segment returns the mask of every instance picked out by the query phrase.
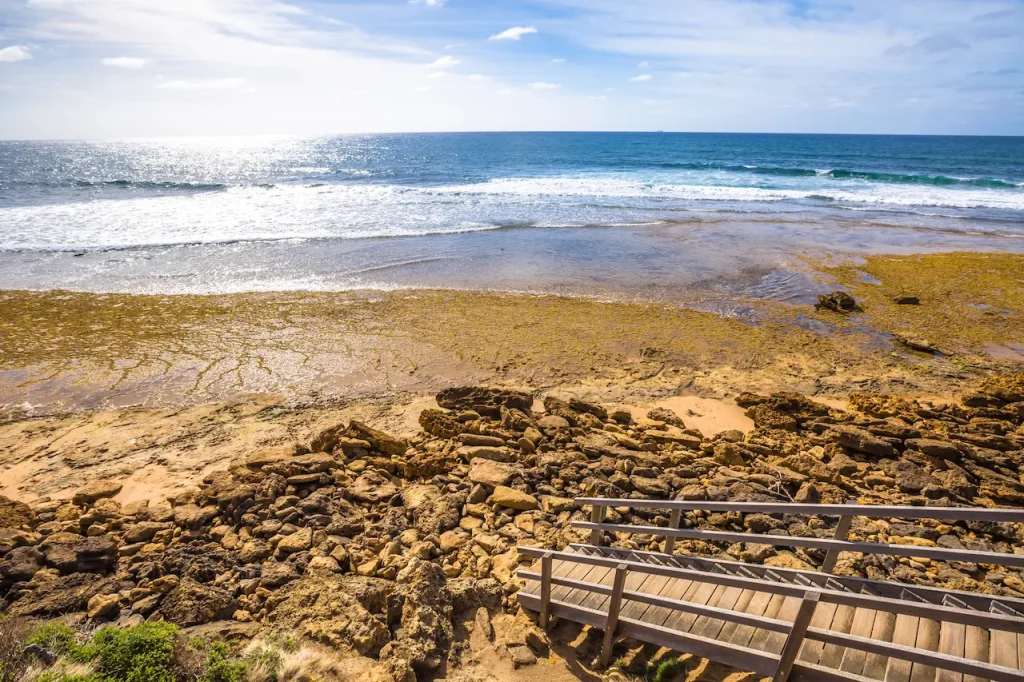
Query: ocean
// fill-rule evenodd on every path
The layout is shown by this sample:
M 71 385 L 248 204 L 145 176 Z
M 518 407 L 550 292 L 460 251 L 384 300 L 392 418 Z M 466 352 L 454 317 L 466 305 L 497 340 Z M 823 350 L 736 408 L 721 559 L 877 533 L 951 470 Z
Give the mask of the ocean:
M 307 139 L 235 138 L 94 142 L 0 142 L 0 288 L 169 293 L 214 293 L 279 290 L 331 290 L 442 287 L 657 299 L 747 296 L 804 301 L 825 285 L 809 275 L 805 257 L 952 250 L 1024 250 L 1024 138 L 670 133 L 467 133 L 354 135 Z

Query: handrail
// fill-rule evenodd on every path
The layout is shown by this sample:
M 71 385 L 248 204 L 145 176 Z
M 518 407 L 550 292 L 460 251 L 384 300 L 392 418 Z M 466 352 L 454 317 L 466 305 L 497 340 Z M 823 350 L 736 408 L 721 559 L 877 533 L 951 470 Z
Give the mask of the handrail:
M 621 524 L 598 524 L 582 521 L 573 521 L 572 527 L 594 531 L 605 531 L 713 541 L 736 542 L 747 542 L 767 545 L 796 547 L 908 557 L 919 557 L 949 561 L 974 562 L 1024 568 L 1024 555 L 996 552 L 988 552 L 893 544 L 748 533 L 679 529 Z
M 796 585 L 753 578 L 652 564 L 619 558 L 612 558 L 527 547 L 521 547 L 517 550 L 523 555 L 538 558 L 549 551 L 553 558 L 575 563 L 614 568 L 623 564 L 631 571 L 684 579 L 781 595 L 787 597 L 801 598 L 810 593 L 820 593 L 822 602 L 877 610 L 1006 631 L 1024 635 L 1024 619 L 997 613 L 991 613 L 921 602 L 914 602 L 879 596 L 837 591 L 812 585 Z
M 887 517 L 911 519 L 941 519 L 957 521 L 1024 522 L 1024 509 L 997 508 L 993 509 L 965 507 L 866 505 L 855 504 L 841 505 L 789 503 L 761 503 L 635 499 L 623 498 L 575 498 L 576 505 L 594 505 L 602 507 L 621 507 L 691 511 L 711 511 L 722 512 L 735 511 L 749 513 L 779 513 L 801 515 L 841 516 L 857 516 L 874 518 Z

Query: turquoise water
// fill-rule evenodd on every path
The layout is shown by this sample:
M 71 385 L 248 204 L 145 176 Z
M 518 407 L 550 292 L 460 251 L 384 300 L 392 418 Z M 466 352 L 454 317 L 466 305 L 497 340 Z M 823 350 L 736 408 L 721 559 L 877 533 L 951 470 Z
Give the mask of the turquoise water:
M 493 134 L 365 135 L 310 139 L 234 139 L 119 142 L 0 142 L 0 288 L 67 288 L 103 291 L 183 292 L 447 286 L 611 295 L 674 296 L 683 290 L 724 288 L 783 298 L 808 296 L 812 287 L 795 279 L 799 253 L 907 252 L 959 248 L 1019 250 L 1024 231 L 1024 138 L 706 134 L 558 133 L 497 133 Z

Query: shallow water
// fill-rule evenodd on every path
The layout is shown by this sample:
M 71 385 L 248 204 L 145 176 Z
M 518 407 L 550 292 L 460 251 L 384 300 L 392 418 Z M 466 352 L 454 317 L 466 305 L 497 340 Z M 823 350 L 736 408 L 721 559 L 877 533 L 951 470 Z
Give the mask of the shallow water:
M 319 139 L 0 143 L 0 288 L 172 293 L 434 287 L 553 292 L 616 298 L 715 300 L 743 296 L 805 303 L 824 286 L 800 257 L 883 252 L 902 253 L 941 250 L 1024 250 L 1024 139 L 877 136 L 509 133 L 351 136 Z

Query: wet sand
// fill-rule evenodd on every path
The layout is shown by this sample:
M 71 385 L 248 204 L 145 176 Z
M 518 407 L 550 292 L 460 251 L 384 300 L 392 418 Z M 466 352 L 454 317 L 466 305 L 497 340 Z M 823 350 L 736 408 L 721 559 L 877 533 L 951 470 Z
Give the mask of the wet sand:
M 989 372 L 1019 370 L 1024 357 L 1024 255 L 957 253 L 916 256 L 876 256 L 836 264 L 808 261 L 822 287 L 845 287 L 860 302 L 862 311 L 847 316 L 807 306 L 736 298 L 751 314 L 731 317 L 664 303 L 610 302 L 582 298 L 425 290 L 382 293 L 268 293 L 215 296 L 165 296 L 9 291 L 0 293 L 0 395 L 4 406 L 0 426 L 0 494 L 27 499 L 65 495 L 87 478 L 130 477 L 122 496 L 151 496 L 186 486 L 259 447 L 304 439 L 326 425 L 357 417 L 398 434 L 417 431 L 416 417 L 437 390 L 453 385 L 484 384 L 533 390 L 629 407 L 638 417 L 655 404 L 670 407 L 707 433 L 749 426 L 731 398 L 742 391 L 795 390 L 840 407 L 851 392 L 874 391 L 942 399 Z M 896 342 L 894 333 L 928 339 L 941 353 L 921 353 Z M 895 296 L 917 295 L 920 305 L 898 305 Z

